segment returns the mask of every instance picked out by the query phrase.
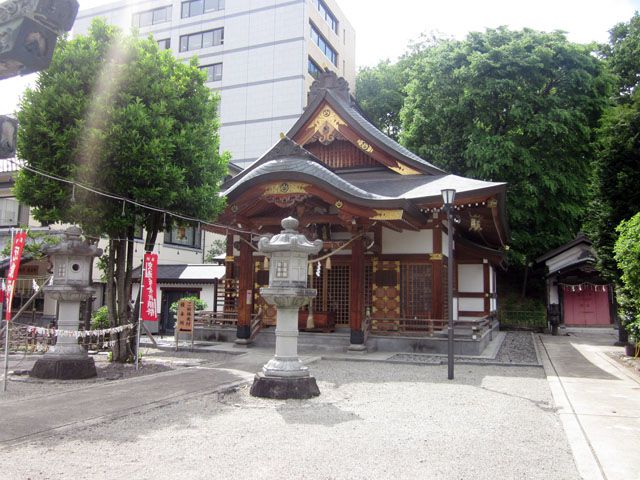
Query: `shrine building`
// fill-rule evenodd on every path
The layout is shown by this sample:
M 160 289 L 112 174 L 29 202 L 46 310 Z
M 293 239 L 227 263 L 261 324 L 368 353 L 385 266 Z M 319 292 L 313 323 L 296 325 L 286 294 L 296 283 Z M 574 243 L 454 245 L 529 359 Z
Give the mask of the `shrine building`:
M 310 239 L 323 239 L 323 249 L 308 266 L 309 287 L 316 288 L 319 295 L 300 313 L 299 326 L 315 332 L 348 331 L 350 345 L 363 344 L 368 335 L 403 336 L 437 336 L 447 329 L 447 269 L 452 265 L 446 254 L 450 238 L 441 189 L 455 189 L 454 268 L 453 310 L 457 329 L 475 339 L 497 327 L 492 319 L 497 307 L 496 271 L 503 264 L 508 232 L 505 208 L 506 183 L 482 181 L 449 174 L 416 155 L 383 134 L 365 118 L 350 95 L 347 82 L 332 72 L 323 72 L 311 86 L 306 110 L 283 138 L 254 163 L 224 184 L 220 192 L 227 197 L 227 206 L 218 221 L 247 233 L 219 230 L 227 235 L 225 287 L 225 311 L 237 313 L 237 338 L 248 341 L 257 328 L 275 325 L 276 309 L 260 298 L 259 288 L 268 285 L 268 263 L 255 249 L 259 236 L 280 232 L 280 220 L 291 215 L 300 221 L 300 231 Z

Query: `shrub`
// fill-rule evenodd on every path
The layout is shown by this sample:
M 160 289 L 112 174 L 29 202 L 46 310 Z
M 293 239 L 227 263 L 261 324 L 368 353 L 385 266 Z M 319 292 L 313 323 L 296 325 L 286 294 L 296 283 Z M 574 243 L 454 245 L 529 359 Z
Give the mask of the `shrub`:
M 184 300 L 191 301 L 195 302 L 195 310 L 198 311 L 205 310 L 207 307 L 207 303 L 197 297 L 192 296 L 182 298 L 175 302 L 170 306 L 170 312 L 177 313 L 179 302 Z
M 90 326 L 92 330 L 99 329 L 106 329 L 110 327 L 108 312 L 107 306 L 106 305 L 99 308 L 92 313 Z
M 622 284 L 620 293 L 618 297 L 621 307 L 627 319 L 626 327 L 630 334 L 638 338 L 640 333 L 640 217 L 640 211 L 630 219 L 620 223 L 616 229 L 619 235 L 614 247 L 615 259 L 622 274 L 621 279 Z

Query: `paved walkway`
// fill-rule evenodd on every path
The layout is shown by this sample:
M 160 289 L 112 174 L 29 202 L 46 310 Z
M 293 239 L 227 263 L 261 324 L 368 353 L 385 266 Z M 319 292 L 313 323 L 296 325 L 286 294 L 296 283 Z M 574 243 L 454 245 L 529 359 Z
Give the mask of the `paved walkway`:
M 608 480 L 640 478 L 640 379 L 629 370 L 609 357 L 606 353 L 622 348 L 612 346 L 618 337 L 613 330 L 570 331 L 568 336 L 539 335 L 539 350 L 556 405 L 574 455 L 579 473 L 585 480 L 598 479 Z

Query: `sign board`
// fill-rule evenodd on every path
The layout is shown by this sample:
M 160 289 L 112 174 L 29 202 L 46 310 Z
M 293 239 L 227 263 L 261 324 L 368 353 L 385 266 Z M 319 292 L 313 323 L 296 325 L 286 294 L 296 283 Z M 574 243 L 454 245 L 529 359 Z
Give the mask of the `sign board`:
M 6 293 L 7 305 L 5 315 L 5 319 L 8 323 L 11 319 L 11 311 L 16 281 L 17 281 L 21 258 L 26 240 L 26 231 L 19 230 L 13 240 L 9 267 L 9 271 L 7 276 Z
M 194 319 L 195 305 L 193 301 L 179 300 L 176 325 L 176 330 L 180 332 L 193 332 L 193 327 Z
M 182 332 L 191 332 L 191 347 L 193 350 L 194 334 L 194 323 L 195 303 L 192 301 L 180 300 L 178 304 L 178 308 L 175 328 L 176 350 L 178 349 L 179 339 L 179 334 Z
M 142 290 L 141 304 L 141 318 L 145 321 L 158 321 L 157 308 L 157 270 L 158 258 L 157 254 L 149 253 L 145 253 L 143 263 L 141 286 Z

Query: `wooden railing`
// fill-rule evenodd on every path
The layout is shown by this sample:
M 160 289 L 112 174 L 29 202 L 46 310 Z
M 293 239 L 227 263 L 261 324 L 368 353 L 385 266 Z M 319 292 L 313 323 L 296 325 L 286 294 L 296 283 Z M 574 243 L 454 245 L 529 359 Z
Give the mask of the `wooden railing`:
M 428 336 L 432 336 L 437 333 L 446 331 L 448 323 L 448 319 L 414 318 L 371 318 L 371 332 L 377 334 L 386 334 L 395 333 L 405 335 Z M 487 317 L 477 320 L 458 320 L 454 322 L 454 328 L 468 330 L 472 335 L 480 335 L 491 326 L 492 321 L 491 317 Z
M 233 327 L 237 325 L 237 312 L 206 311 L 202 310 L 195 313 L 194 318 L 194 322 L 197 327 Z

